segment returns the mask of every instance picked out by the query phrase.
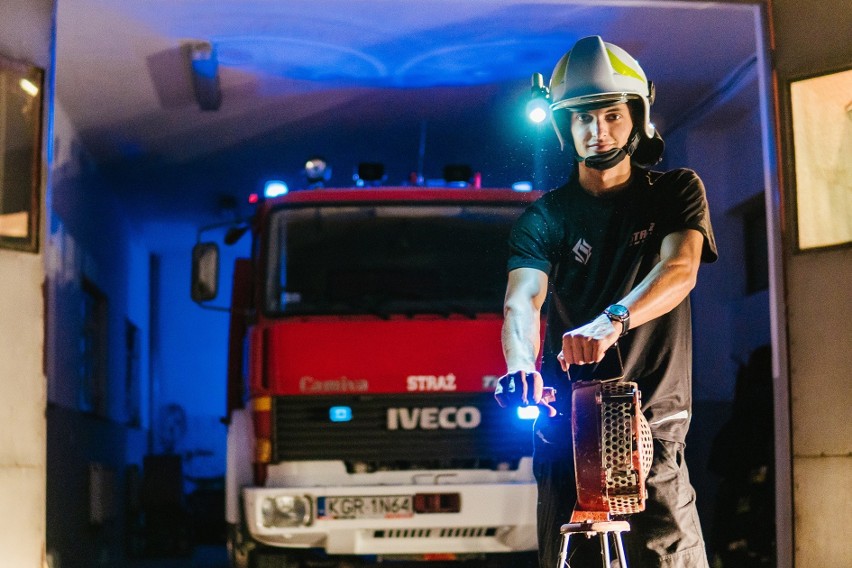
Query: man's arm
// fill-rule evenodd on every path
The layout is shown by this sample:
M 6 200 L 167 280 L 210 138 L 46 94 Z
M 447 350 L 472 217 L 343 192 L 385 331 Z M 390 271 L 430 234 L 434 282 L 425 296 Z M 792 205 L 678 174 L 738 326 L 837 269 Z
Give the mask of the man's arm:
M 543 272 L 530 268 L 519 268 L 509 272 L 507 289 L 504 304 L 504 321 L 502 329 L 502 345 L 508 373 L 519 371 L 534 371 L 540 347 L 540 312 L 547 293 L 548 276 Z
M 698 230 L 688 229 L 667 235 L 661 243 L 661 260 L 638 285 L 617 303 L 626 306 L 630 313 L 630 329 L 636 327 L 667 313 L 682 302 L 694 287 L 696 282 L 704 239 Z M 605 315 L 601 314 L 594 320 L 563 335 L 563 349 L 558 358 L 564 370 L 571 364 L 583 364 L 599 362 L 608 348 L 616 342 L 622 330 L 621 324 L 614 323 Z
M 505 407 L 517 404 L 526 405 L 530 402 L 535 404 L 544 403 L 549 409 L 550 414 L 554 415 L 556 411 L 547 404 L 555 399 L 552 389 L 545 390 L 541 376 L 536 369 L 540 343 L 540 312 L 547 294 L 547 275 L 539 270 L 528 268 L 521 268 L 510 271 L 504 305 L 504 321 L 502 331 L 502 345 L 508 373 L 500 378 L 495 389 L 495 398 L 500 405 Z

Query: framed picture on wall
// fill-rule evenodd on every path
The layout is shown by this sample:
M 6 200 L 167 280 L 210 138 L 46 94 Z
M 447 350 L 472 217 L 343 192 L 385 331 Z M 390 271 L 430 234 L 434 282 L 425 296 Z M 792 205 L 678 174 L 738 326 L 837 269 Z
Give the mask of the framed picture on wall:
M 0 55 L 0 247 L 33 252 L 38 250 L 38 240 L 41 184 L 42 156 L 41 139 L 42 135 L 44 70 L 28 64 L 11 60 Z
M 795 172 L 795 209 L 797 250 L 801 251 L 842 246 L 852 243 L 852 69 L 844 69 L 790 81 L 789 94 L 792 123 L 792 142 Z

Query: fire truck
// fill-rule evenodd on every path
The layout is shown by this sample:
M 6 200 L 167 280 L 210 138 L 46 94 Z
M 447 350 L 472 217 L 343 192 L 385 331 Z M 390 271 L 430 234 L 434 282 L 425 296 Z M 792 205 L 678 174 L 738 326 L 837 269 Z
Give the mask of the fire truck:
M 400 187 L 308 189 L 261 201 L 243 231 L 252 233 L 251 258 L 237 259 L 233 268 L 229 330 L 226 498 L 229 552 L 233 566 L 343 566 L 400 563 L 469 561 L 489 566 L 534 566 L 536 493 L 532 469 L 532 415 L 500 408 L 493 400 L 494 381 L 505 371 L 500 340 L 510 225 L 539 193 L 474 187 Z M 193 299 L 204 304 L 217 295 L 219 244 L 200 239 L 193 251 Z M 224 237 L 227 243 L 236 240 L 237 228 Z

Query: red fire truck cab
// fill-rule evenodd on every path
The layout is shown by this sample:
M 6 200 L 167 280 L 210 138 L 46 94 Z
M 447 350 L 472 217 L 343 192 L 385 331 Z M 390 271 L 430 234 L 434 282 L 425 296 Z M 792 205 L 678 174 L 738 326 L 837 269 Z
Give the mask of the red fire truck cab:
M 492 395 L 495 380 L 504 372 L 500 338 L 509 228 L 518 215 L 539 194 L 506 189 L 387 187 L 298 191 L 261 203 L 252 221 L 252 258 L 236 261 L 230 309 L 226 518 L 230 527 L 229 548 L 234 566 L 308 566 L 393 560 L 463 560 L 486 557 L 489 565 L 523 566 L 533 561 L 536 496 L 531 464 L 531 420 L 497 406 Z M 202 243 L 195 253 L 193 296 L 198 300 L 210 299 L 213 274 Z

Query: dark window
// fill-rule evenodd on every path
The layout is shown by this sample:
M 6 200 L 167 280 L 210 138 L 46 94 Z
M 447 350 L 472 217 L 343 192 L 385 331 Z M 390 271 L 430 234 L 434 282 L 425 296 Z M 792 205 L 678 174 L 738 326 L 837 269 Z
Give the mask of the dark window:
M 41 129 L 43 90 L 43 72 L 39 69 L 0 57 L 0 247 L 32 251 L 37 250 L 38 224 L 41 162 Z
M 767 289 L 769 284 L 768 269 L 768 250 L 766 212 L 763 193 L 748 201 L 743 210 L 744 253 L 746 274 L 746 293 L 750 294 Z
M 140 403 L 141 396 L 140 385 L 140 337 L 139 328 L 130 321 L 125 320 L 125 339 L 126 343 L 125 362 L 125 408 L 128 426 L 137 427 L 141 426 Z
M 79 344 L 79 360 L 78 377 L 79 381 L 78 400 L 78 408 L 85 412 L 91 412 L 101 416 L 106 416 L 108 399 L 107 385 L 108 307 L 106 296 L 89 281 L 84 279 L 82 287 L 82 326 Z
M 304 208 L 279 211 L 271 218 L 267 283 L 269 311 L 291 314 L 345 314 L 354 313 L 382 315 L 430 313 L 435 314 L 501 312 L 506 283 L 507 240 L 512 223 L 521 211 L 521 207 L 429 205 Z

